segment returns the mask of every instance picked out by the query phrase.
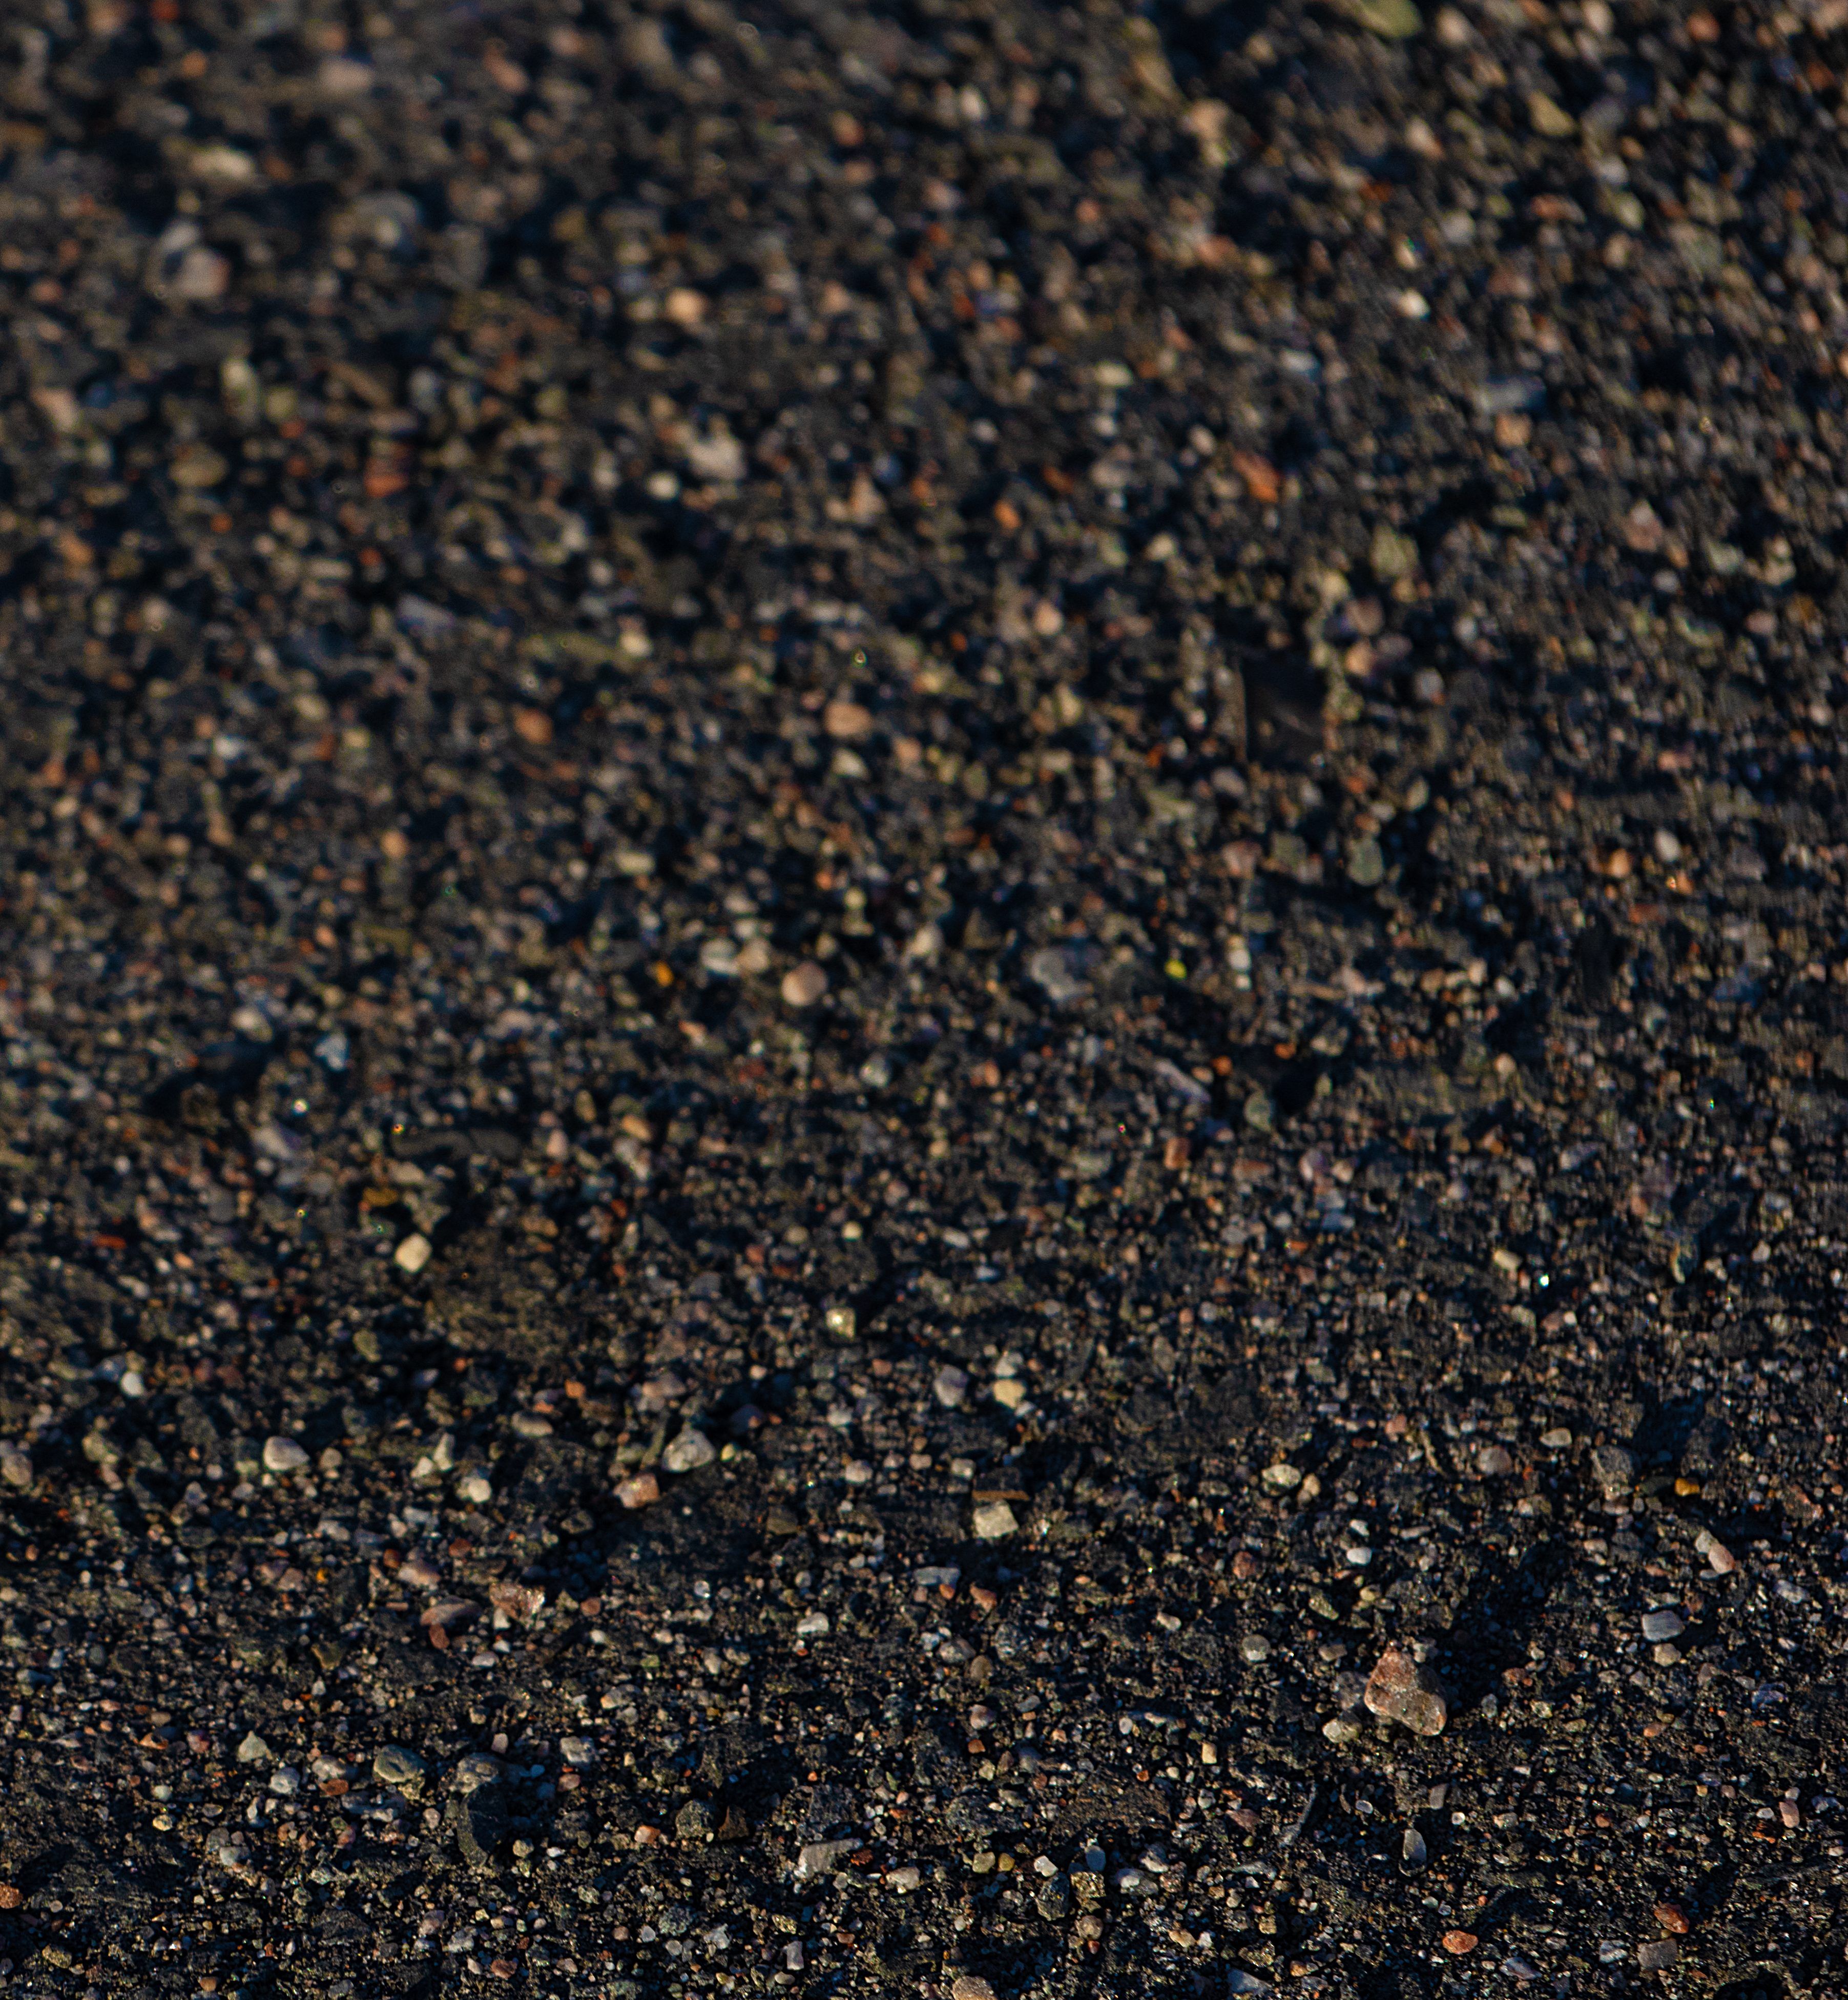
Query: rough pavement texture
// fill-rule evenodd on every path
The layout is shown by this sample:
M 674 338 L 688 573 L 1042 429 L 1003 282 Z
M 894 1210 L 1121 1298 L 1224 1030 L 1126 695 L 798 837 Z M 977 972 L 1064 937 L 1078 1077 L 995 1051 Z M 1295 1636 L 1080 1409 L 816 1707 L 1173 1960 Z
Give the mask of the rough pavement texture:
M 1836 1297 L 1848 1261 L 1848 815 L 1837 752 L 1845 582 L 1848 12 L 1567 3 L 832 7 L 21 0 L 5 14 L 0 292 L 5 297 L 0 1140 L 0 1978 L 8 1995 L 1443 1995 L 1488 1988 L 1838 1994 L 1843 1985 L 1842 1408 Z

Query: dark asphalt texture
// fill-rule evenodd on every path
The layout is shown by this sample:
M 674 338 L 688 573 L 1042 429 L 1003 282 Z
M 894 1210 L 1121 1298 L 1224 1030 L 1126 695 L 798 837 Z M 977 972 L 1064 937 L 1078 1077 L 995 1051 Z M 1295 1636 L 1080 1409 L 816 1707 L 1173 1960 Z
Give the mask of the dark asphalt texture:
M 1837 717 L 1848 699 L 1848 6 L 1675 8 L 1583 0 L 1047 5 L 16 0 L 0 19 L 0 1995 L 47 1997 L 916 1995 L 916 2000 L 1460 2000 L 1474 1994 L 1834 2000 L 1847 1988 L 1841 1306 L 1848 1259 L 1848 810 Z

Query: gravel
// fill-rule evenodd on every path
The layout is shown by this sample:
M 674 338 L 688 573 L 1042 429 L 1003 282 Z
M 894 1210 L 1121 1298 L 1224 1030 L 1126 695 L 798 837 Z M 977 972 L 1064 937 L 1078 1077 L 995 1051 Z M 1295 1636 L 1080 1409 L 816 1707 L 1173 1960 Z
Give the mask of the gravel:
M 30 5 L 8 22 L 0 274 L 9 318 L 0 1002 L 0 1984 L 31 1995 L 537 1993 L 1449 1995 L 1467 1980 L 1588 1992 L 1642 1979 L 1741 1995 L 1825 1990 L 1842 1928 L 1841 1290 L 1848 1234 L 1848 810 L 1840 766 L 1844 306 L 1839 11 L 1477 5 L 811 8 Z

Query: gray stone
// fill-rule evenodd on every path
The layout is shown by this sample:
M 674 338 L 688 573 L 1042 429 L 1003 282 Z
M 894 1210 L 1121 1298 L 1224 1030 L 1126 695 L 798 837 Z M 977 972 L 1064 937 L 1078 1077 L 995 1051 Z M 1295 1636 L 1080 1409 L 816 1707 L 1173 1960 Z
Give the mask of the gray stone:
M 485 1870 L 495 1865 L 495 1851 L 508 1832 L 508 1816 L 504 1798 L 498 1785 L 487 1785 L 451 1802 L 450 1815 L 463 1858 L 473 1867 Z
M 1063 1921 L 1070 1913 L 1074 1900 L 1071 1880 L 1062 1873 L 1056 1873 L 1045 1880 L 1035 1897 L 1035 1905 L 1040 1915 L 1047 1922 Z
M 499 1759 L 485 1753 L 471 1753 L 458 1761 L 452 1776 L 452 1786 L 459 1795 L 466 1796 L 487 1786 L 498 1783 L 504 1773 L 504 1766 Z
M 1684 1620 L 1673 1609 L 1660 1609 L 1645 1614 L 1641 1620 L 1641 1628 L 1643 1637 L 1652 1643 L 1659 1643 L 1678 1638 L 1686 1630 Z
M 266 1440 L 262 1450 L 262 1462 L 266 1469 L 273 1474 L 286 1474 L 302 1471 L 310 1463 L 308 1453 L 299 1442 L 287 1436 L 273 1436 Z
M 428 1776 L 428 1766 L 422 1758 L 402 1745 L 388 1745 L 380 1748 L 373 1760 L 373 1775 L 380 1783 L 396 1789 L 410 1799 L 421 1798 Z
M 796 1871 L 799 1878 L 811 1879 L 832 1873 L 835 1863 L 842 1857 L 855 1851 L 860 1843 L 853 1839 L 818 1840 L 804 1844 L 799 1852 Z
M 1590 1464 L 1593 1478 L 1603 1496 L 1610 1500 L 1627 1496 L 1634 1484 L 1637 1464 L 1634 1454 L 1620 1446 L 1607 1445 L 1597 1446 L 1590 1453 Z
M 1079 998 L 1086 989 L 1082 956 L 1066 946 L 1046 946 L 1033 953 L 1026 964 L 1028 977 L 1055 1003 L 1062 1004 Z
M 690 1473 L 712 1463 L 717 1455 L 715 1447 L 703 1432 L 690 1426 L 683 1430 L 666 1448 L 661 1461 L 664 1470 L 678 1475 Z

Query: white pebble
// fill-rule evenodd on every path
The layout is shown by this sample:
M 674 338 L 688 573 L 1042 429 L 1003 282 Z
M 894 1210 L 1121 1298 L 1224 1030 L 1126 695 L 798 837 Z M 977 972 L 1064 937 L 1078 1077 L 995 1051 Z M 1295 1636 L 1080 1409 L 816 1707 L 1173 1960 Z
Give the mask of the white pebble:
M 420 1233 L 414 1232 L 403 1239 L 396 1248 L 393 1259 L 399 1267 L 408 1273 L 414 1275 L 422 1270 L 429 1262 L 432 1254 L 432 1247 L 428 1239 Z
M 301 1471 L 309 1464 L 309 1454 L 300 1443 L 292 1438 L 279 1435 L 269 1437 L 263 1446 L 262 1458 L 265 1468 L 273 1474 L 285 1474 Z

